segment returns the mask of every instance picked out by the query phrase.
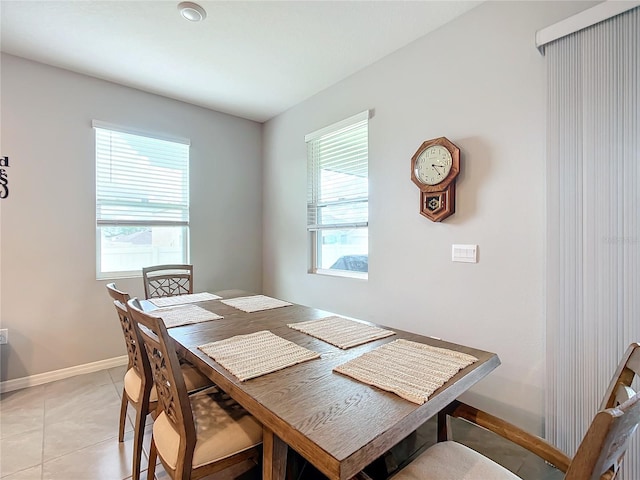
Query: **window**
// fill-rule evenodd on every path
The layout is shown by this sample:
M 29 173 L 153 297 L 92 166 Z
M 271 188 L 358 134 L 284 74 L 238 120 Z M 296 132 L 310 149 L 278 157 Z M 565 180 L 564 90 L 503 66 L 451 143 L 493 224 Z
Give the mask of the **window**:
M 189 141 L 184 139 L 167 139 L 140 135 L 129 130 L 94 121 L 96 140 L 96 212 L 97 240 L 97 278 L 113 278 L 140 275 L 142 267 L 158 264 L 189 263 Z
M 353 276 L 367 278 L 368 269 L 368 110 L 343 121 L 310 134 L 306 136 L 308 164 L 308 228 L 311 246 L 311 272 Z

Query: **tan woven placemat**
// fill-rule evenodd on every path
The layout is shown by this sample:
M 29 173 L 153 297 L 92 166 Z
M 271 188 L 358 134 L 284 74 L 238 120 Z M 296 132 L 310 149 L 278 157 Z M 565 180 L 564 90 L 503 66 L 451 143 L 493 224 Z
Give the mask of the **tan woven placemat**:
M 405 399 L 418 404 L 424 404 L 431 394 L 446 382 L 460 370 L 477 361 L 476 357 L 459 352 L 427 345 L 402 339 L 399 339 L 379 347 L 333 369 L 334 371 L 351 377 L 362 382 L 394 393 Z
M 166 297 L 154 298 L 148 300 L 158 307 L 162 307 L 185 304 L 220 299 L 222 297 L 206 292 L 189 294 Z
M 213 320 L 222 319 L 223 317 L 200 307 L 195 305 L 178 305 L 180 306 L 166 307 L 157 309 L 150 312 L 148 314 L 157 318 L 162 318 L 165 324 L 166 328 L 170 328 L 190 324 Z
M 293 305 L 290 303 L 285 301 L 262 295 L 253 295 L 255 296 L 238 297 L 229 299 L 221 300 L 222 303 L 249 313 Z
M 353 320 L 337 316 L 331 316 L 322 319 L 307 321 L 287 325 L 291 328 L 312 336 L 338 347 L 342 349 L 347 349 L 359 345 L 390 336 L 395 334 L 395 332 L 366 324 Z
M 251 334 L 235 336 L 227 339 L 203 345 L 198 348 L 217 362 L 239 379 L 243 381 L 280 370 L 290 366 L 320 357 L 318 353 L 314 352 L 282 338 L 268 331 L 260 331 Z

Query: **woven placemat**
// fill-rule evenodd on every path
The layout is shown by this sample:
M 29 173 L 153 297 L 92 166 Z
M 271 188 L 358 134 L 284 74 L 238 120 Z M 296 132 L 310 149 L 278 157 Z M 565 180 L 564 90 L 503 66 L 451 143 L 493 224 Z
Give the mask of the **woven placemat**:
M 320 357 L 318 353 L 314 352 L 282 338 L 268 331 L 260 331 L 251 334 L 235 336 L 227 339 L 203 345 L 198 348 L 217 362 L 239 379 L 243 381 L 280 370 L 290 366 Z
M 181 305 L 177 306 L 160 308 L 147 313 L 157 318 L 162 318 L 165 324 L 166 328 L 170 328 L 185 325 L 198 323 L 213 320 L 222 319 L 223 317 L 200 307 L 195 305 Z
M 379 347 L 333 369 L 334 371 L 348 376 L 360 381 L 394 393 L 405 399 L 418 404 L 424 404 L 431 394 L 446 382 L 460 370 L 477 361 L 476 357 L 459 352 L 401 339 L 399 339 Z
M 307 321 L 287 325 L 291 328 L 312 336 L 338 347 L 342 349 L 346 349 L 396 334 L 395 332 L 366 324 L 360 322 L 337 316 L 331 316 L 322 319 Z
M 252 295 L 254 296 L 239 297 L 222 300 L 220 302 L 248 313 L 265 310 L 283 307 L 292 305 L 291 303 L 281 300 L 262 295 Z
M 156 298 L 149 299 L 149 301 L 158 307 L 161 307 L 177 305 L 220 299 L 222 297 L 206 292 L 198 293 Z

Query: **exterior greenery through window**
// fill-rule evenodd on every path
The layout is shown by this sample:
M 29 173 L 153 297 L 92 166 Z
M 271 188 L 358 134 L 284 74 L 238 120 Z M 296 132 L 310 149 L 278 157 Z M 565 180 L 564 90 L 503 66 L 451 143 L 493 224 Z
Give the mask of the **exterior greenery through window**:
M 366 278 L 368 271 L 368 123 L 369 111 L 359 114 L 310 134 L 306 136 L 308 165 L 308 199 L 307 203 L 308 229 L 311 246 L 311 273 L 333 273 Z
M 189 263 L 189 140 L 151 137 L 100 122 L 94 121 L 96 144 L 96 184 L 97 278 L 113 278 L 140 275 L 142 267 L 158 264 Z

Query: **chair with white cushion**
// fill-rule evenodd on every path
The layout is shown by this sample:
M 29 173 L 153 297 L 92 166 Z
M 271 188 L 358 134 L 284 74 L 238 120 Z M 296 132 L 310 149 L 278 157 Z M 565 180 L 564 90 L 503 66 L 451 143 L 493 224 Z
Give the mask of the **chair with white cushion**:
M 498 418 L 458 401 L 454 402 L 439 414 L 438 421 L 439 442 L 429 448 L 392 478 L 396 480 L 519 480 L 518 476 L 475 451 L 451 440 L 450 417 L 458 417 L 491 431 L 525 448 L 562 471 L 566 480 L 611 480 L 616 477 L 633 434 L 640 421 L 640 393 L 636 393 L 631 387 L 633 380 L 640 375 L 640 344 L 634 343 L 628 349 L 611 381 L 600 408 L 585 435 L 574 457 L 570 457 L 546 441 Z
M 110 283 L 106 287 L 110 296 L 113 300 L 124 336 L 128 357 L 128 364 L 124 379 L 119 426 L 119 442 L 123 442 L 126 422 L 126 416 L 128 405 L 132 405 L 135 410 L 134 433 L 134 446 L 132 472 L 132 480 L 138 480 L 140 476 L 140 467 L 144 429 L 146 418 L 149 413 L 154 413 L 157 407 L 157 394 L 154 386 L 149 363 L 137 326 L 130 320 L 126 305 L 129 300 L 129 294 L 117 289 L 115 283 Z M 180 367 L 188 391 L 198 391 L 214 384 L 190 364 L 185 362 Z
M 148 480 L 154 479 L 156 458 L 159 457 L 166 471 L 173 480 L 197 479 L 249 460 L 254 465 L 259 462 L 262 439 L 262 425 L 232 399 L 221 391 L 212 392 L 204 391 L 189 397 L 182 376 L 178 374 L 179 366 L 177 355 L 162 319 L 148 315 L 142 310 L 137 300 L 133 299 L 128 302 L 128 310 L 133 322 L 138 323 L 141 336 L 146 348 L 158 397 L 162 410 L 154 421 L 149 461 Z

